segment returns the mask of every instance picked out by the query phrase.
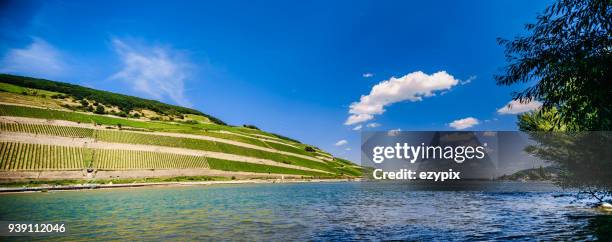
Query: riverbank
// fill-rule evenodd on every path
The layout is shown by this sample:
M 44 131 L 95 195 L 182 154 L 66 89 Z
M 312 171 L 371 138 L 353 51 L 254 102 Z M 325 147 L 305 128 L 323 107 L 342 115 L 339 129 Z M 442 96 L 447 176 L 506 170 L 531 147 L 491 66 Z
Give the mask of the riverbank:
M 182 186 L 196 186 L 209 185 L 232 184 L 264 184 L 287 183 L 307 183 L 330 182 L 338 182 L 359 181 L 359 178 L 355 179 L 351 178 L 352 179 L 260 179 L 238 180 L 218 180 L 196 181 L 178 181 L 156 182 L 144 182 L 122 183 L 115 184 L 111 182 L 109 183 L 90 183 L 67 185 L 54 185 L 50 186 L 46 185 L 40 186 L 24 186 L 0 187 L 0 194 L 5 194 L 29 192 L 65 191 L 76 190 L 106 189 L 119 188 L 155 187 Z

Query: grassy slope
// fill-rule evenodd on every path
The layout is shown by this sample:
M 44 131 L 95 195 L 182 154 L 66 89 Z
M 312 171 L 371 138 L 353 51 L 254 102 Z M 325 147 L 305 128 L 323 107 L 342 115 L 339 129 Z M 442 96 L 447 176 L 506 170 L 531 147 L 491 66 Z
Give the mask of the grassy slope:
M 5 74 L 0 74 L 0 82 L 7 83 L 23 87 L 56 92 L 67 94 L 78 99 L 85 99 L 96 101 L 100 103 L 113 105 L 120 107 L 127 112 L 134 109 L 141 108 L 153 110 L 153 111 L 166 114 L 195 114 L 204 116 L 216 123 L 223 124 L 222 121 L 196 110 L 192 109 L 168 104 L 157 101 L 99 90 L 94 89 L 72 84 L 28 77 Z
M 72 127 L 60 127 L 50 128 L 40 127 L 50 125 L 29 125 L 1 124 L 0 130 L 18 132 L 32 132 L 51 135 L 78 137 L 95 137 L 103 141 L 125 143 L 131 143 L 157 145 L 214 151 L 267 159 L 300 166 L 332 172 L 341 175 L 360 176 L 360 169 L 354 167 L 344 160 L 322 163 L 295 157 L 245 148 L 232 145 L 202 140 L 155 136 L 144 134 L 105 130 L 95 131 L 91 129 Z M 125 126 L 165 131 L 169 126 L 171 130 L 181 129 L 188 130 L 181 124 L 172 124 L 161 122 L 145 122 L 97 115 L 93 115 L 71 112 L 6 105 L 0 105 L 0 116 L 16 116 L 65 120 L 87 123 L 94 123 L 110 125 L 119 123 Z M 261 166 L 252 164 L 246 165 L 239 163 L 230 166 L 234 171 L 238 165 L 242 165 L 244 171 L 252 171 L 253 166 Z M 271 172 L 263 168 L 258 171 Z M 278 170 L 272 170 L 271 173 L 278 173 Z M 301 175 L 313 175 L 301 173 Z
M 229 144 L 197 139 L 183 138 L 153 135 L 139 133 L 104 130 L 97 130 L 75 127 L 63 127 L 47 125 L 21 124 L 8 124 L 4 123 L 0 125 L 0 130 L 4 131 L 33 133 L 49 135 L 76 137 L 94 137 L 98 140 L 102 141 L 120 143 L 127 143 L 166 146 L 227 153 L 272 160 L 284 163 L 298 165 L 333 172 L 337 171 L 330 165 L 297 157 L 241 147 Z M 16 116 L 27 115 L 39 117 L 49 117 L 47 116 L 70 118 L 73 114 L 80 117 L 80 115 L 89 116 L 82 114 L 65 112 L 60 114 L 55 114 L 61 111 L 36 109 L 36 108 L 0 105 L 0 115 L 9 116 Z M 53 115 L 38 115 L 51 113 Z M 84 120 L 79 118 L 74 118 L 78 120 Z
M 0 105 L 0 115 L 65 120 L 77 122 L 136 128 L 162 132 L 172 132 L 203 135 L 237 141 L 250 144 L 303 155 L 316 156 L 315 152 L 308 152 L 303 149 L 308 146 L 292 139 L 259 130 L 241 127 L 236 127 L 211 123 L 204 123 L 210 118 L 193 114 L 187 115 L 189 119 L 202 121 L 197 123 L 134 120 L 106 115 L 96 115 L 89 113 L 8 105 Z M 118 138 L 109 138 L 105 135 L 101 135 L 106 141 L 132 143 L 143 143 L 147 144 L 148 140 L 157 140 L 157 145 L 162 145 L 187 148 L 194 148 L 248 156 L 273 160 L 285 163 L 332 172 L 337 174 L 357 176 L 361 175 L 361 169 L 353 164 L 345 160 L 338 159 L 324 164 L 296 157 L 255 150 L 222 143 L 209 142 L 209 143 L 198 140 L 175 138 L 171 140 L 161 141 L 159 137 L 143 137 L 132 139 Z M 271 167 L 241 162 L 227 161 L 214 161 L 216 168 L 234 171 L 247 171 L 294 174 L 320 176 L 325 173 L 308 172 L 279 167 Z M 13 85 L 1 82 L 6 75 L 0 75 L 0 97 L 7 94 L 14 95 L 18 93 L 28 94 L 23 96 L 33 100 L 33 102 L 58 93 Z M 89 136 L 89 131 L 80 130 L 76 131 L 55 131 L 51 135 L 70 136 Z M 258 140 L 256 135 L 262 135 L 296 147 Z M 237 135 L 213 132 L 222 130 L 241 135 Z M 111 132 L 120 133 L 116 131 L 101 131 L 101 133 Z M 39 130 L 35 133 L 46 133 Z M 4 126 L 1 130 L 8 130 Z M 43 107 L 45 102 L 40 102 Z M 252 138 L 247 137 L 243 135 L 251 136 Z
M 174 126 L 170 125 L 160 126 L 150 125 L 154 122 L 149 123 L 150 128 L 162 132 L 176 132 L 207 135 L 212 136 L 231 139 L 265 147 L 270 147 L 257 139 L 255 135 L 261 135 L 275 139 L 278 141 L 298 146 L 301 151 L 306 146 L 295 140 L 259 130 L 241 127 L 222 125 L 210 122 L 210 119 L 204 116 L 192 114 L 185 114 L 186 120 L 194 120 L 200 123 L 187 122 L 182 120 L 176 120 L 176 122 L 163 122 L 167 124 L 184 124 L 181 126 Z M 62 100 L 57 100 L 50 97 L 61 93 L 37 89 L 23 87 L 7 83 L 3 83 L 0 77 L 0 101 L 5 102 L 54 109 L 60 111 L 75 112 L 61 106 L 67 104 Z M 135 123 L 128 123 L 118 120 L 124 118 L 114 117 L 118 119 L 108 119 L 102 120 L 98 118 L 92 119 L 96 123 L 110 125 L 115 125 L 119 124 L 123 125 L 145 127 Z M 219 134 L 211 134 L 207 131 L 218 131 L 220 130 L 229 131 L 236 134 L 242 134 L 253 135 L 251 139 L 243 135 Z M 77 117 L 71 117 L 71 121 L 91 122 L 87 120 L 82 120 Z M 49 116 L 50 120 L 58 117 Z M 77 103 L 71 103 L 74 105 L 80 105 Z M 85 113 L 89 115 L 93 113 Z

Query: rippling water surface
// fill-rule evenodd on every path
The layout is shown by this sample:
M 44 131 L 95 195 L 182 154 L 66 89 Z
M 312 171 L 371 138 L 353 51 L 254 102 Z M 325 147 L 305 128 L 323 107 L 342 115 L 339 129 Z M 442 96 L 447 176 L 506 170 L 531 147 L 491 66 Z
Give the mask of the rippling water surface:
M 407 189 L 405 184 L 356 183 L 326 183 L 234 185 L 118 189 L 0 195 L 0 220 L 7 220 L 66 223 L 69 231 L 66 237 L 40 237 L 27 239 L 64 240 L 187 240 L 200 239 L 211 240 L 232 238 L 243 240 L 300 240 L 413 239 L 428 240 L 531 239 L 536 238 L 546 240 L 591 239 L 603 239 L 612 227 L 610 215 L 603 215 L 580 204 L 571 204 L 573 197 L 558 197 L 562 192 L 550 184 L 534 183 L 492 183 L 493 188 L 489 192 L 477 191 L 420 191 L 416 189 Z

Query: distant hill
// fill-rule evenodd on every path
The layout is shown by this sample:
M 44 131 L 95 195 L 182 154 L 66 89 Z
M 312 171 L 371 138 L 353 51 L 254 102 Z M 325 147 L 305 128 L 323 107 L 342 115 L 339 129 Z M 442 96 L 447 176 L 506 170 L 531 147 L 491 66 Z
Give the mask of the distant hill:
M 543 180 L 552 180 L 559 176 L 560 169 L 555 166 L 546 166 L 548 167 L 543 167 L 527 169 L 516 172 L 510 175 L 503 175 L 497 179 L 504 180 L 538 180 L 542 181 Z
M 63 93 L 71 96 L 79 100 L 85 99 L 118 107 L 122 112 L 127 113 L 135 109 L 147 109 L 161 114 L 170 115 L 192 114 L 199 115 L 206 117 L 211 121 L 218 124 L 225 124 L 223 121 L 194 109 L 168 104 L 157 101 L 105 91 L 98 90 L 73 84 L 28 77 L 6 74 L 0 74 L 0 82 L 12 84 L 18 86 Z

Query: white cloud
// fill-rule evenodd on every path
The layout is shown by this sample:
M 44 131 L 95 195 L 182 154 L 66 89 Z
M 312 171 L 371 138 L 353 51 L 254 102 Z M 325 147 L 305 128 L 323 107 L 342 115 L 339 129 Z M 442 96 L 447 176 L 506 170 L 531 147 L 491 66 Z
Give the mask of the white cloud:
M 478 119 L 471 117 L 467 117 L 467 118 L 456 120 L 450 123 L 449 126 L 455 129 L 460 130 L 461 130 L 472 127 L 479 124 L 480 123 Z
M 513 100 L 503 107 L 498 109 L 497 112 L 500 114 L 518 114 L 539 109 L 542 105 L 542 103 L 538 101 L 533 100 L 525 103 L 521 103 L 520 100 Z
M 374 128 L 382 126 L 380 125 L 382 124 L 378 123 L 373 122 L 375 123 L 370 123 L 366 125 L 368 128 Z
M 345 125 L 350 125 L 359 123 L 367 121 L 373 119 L 373 115 L 367 114 L 353 114 L 352 116 L 351 114 L 345 123 Z
M 348 147 L 344 149 L 347 151 L 351 151 L 351 148 Z
M 368 78 L 372 77 L 375 75 L 372 73 L 365 73 L 361 75 L 363 76 L 361 77 Z
M 461 81 L 460 83 L 461 85 L 465 85 L 470 83 L 478 77 L 474 75 L 472 76 L 471 76 L 467 79 L 465 81 Z
M 335 146 L 342 146 L 348 144 L 348 141 L 344 139 L 341 140 L 335 143 Z
M 392 77 L 388 80 L 379 83 L 373 87 L 368 95 L 362 95 L 359 102 L 353 102 L 350 106 L 349 113 L 350 115 L 345 122 L 345 125 L 351 125 L 367 121 L 373 119 L 374 115 L 378 115 L 385 112 L 384 107 L 395 103 L 407 100 L 413 102 L 421 101 L 425 97 L 434 96 L 436 91 L 441 91 L 448 90 L 459 83 L 459 81 L 444 71 L 437 72 L 431 75 L 428 75 L 420 71 L 416 71 L 399 78 Z
M 401 130 L 400 128 L 397 129 L 389 130 L 387 133 L 388 136 L 395 136 L 400 135 L 398 134 L 402 131 Z
M 0 72 L 33 76 L 46 78 L 55 77 L 64 73 L 66 68 L 62 54 L 54 47 L 42 39 L 34 37 L 32 43 L 28 46 L 22 49 L 12 49 L 8 51 L 0 63 Z
M 113 75 L 111 79 L 121 80 L 132 85 L 134 90 L 145 94 L 157 99 L 161 99 L 168 98 L 180 105 L 187 106 L 191 106 L 184 93 L 185 89 L 185 82 L 188 78 L 191 65 L 183 56 L 181 52 L 170 48 L 157 46 L 146 46 L 139 44 L 130 44 L 118 39 L 113 39 L 112 43 L 122 62 L 123 66 L 121 70 Z
M 362 129 L 363 126 L 362 125 L 358 125 L 353 128 L 354 131 L 358 131 Z

